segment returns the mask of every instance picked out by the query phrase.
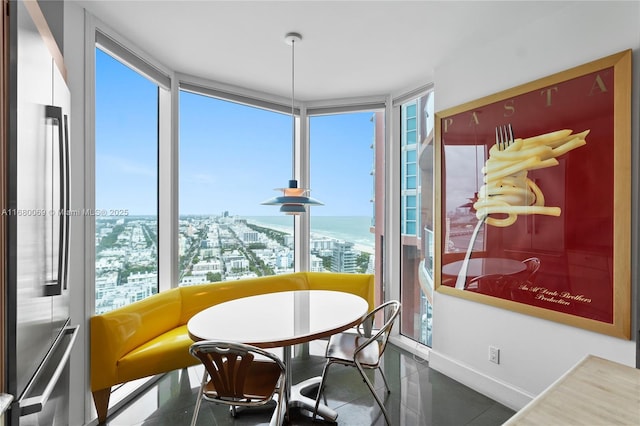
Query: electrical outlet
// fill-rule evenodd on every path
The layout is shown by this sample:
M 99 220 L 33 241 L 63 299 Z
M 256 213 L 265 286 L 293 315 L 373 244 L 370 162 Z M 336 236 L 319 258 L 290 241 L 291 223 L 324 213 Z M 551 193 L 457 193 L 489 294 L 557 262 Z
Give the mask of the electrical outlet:
M 489 346 L 489 361 L 499 365 L 500 362 L 500 349 L 492 346 Z

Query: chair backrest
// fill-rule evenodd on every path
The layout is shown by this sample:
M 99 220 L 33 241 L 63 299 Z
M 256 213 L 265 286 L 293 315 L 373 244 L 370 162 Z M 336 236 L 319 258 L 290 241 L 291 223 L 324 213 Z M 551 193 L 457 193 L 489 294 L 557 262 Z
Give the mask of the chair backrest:
M 356 351 L 356 354 L 363 348 L 375 341 L 378 342 L 380 355 L 383 353 L 386 347 L 390 333 L 396 319 L 400 312 L 401 307 L 401 303 L 395 300 L 391 300 L 380 305 L 366 315 L 364 319 L 360 323 L 357 328 L 358 333 L 364 337 L 368 338 L 365 342 L 360 345 Z M 377 331 L 373 329 L 376 315 L 384 313 L 384 323 Z M 377 333 L 373 334 L 374 330 Z
M 190 353 L 202 362 L 208 373 L 215 392 L 207 394 L 208 398 L 227 404 L 249 399 L 256 405 L 269 401 L 275 392 L 285 379 L 285 366 L 279 358 L 272 354 L 256 347 L 235 342 L 201 341 L 190 346 Z M 261 381 L 261 388 L 259 393 L 254 389 L 248 389 L 245 385 L 253 380 L 256 373 L 253 369 L 257 363 L 266 363 L 273 364 L 273 368 L 265 369 L 260 369 L 260 374 L 267 372 L 267 377 Z M 256 354 L 268 358 L 264 360 L 256 359 Z
M 487 274 L 485 275 L 477 276 L 470 280 L 465 286 L 465 290 L 476 292 L 492 296 L 510 299 L 513 295 L 513 291 L 517 290 L 521 283 L 521 279 L 517 276 L 494 274 Z

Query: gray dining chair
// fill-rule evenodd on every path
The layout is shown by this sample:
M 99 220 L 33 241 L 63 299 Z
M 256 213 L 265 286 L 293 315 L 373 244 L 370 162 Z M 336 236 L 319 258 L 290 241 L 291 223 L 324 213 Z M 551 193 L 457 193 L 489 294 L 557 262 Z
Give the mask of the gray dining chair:
M 393 300 L 382 304 L 370 312 L 358 325 L 355 332 L 344 332 L 331 336 L 325 354 L 326 360 L 317 394 L 313 417 L 316 418 L 321 396 L 326 383 L 329 366 L 335 363 L 356 368 L 374 397 L 384 416 L 387 424 L 391 424 L 387 411 L 366 374 L 365 370 L 369 369 L 378 370 L 383 379 L 387 393 L 391 393 L 384 373 L 380 366 L 380 362 L 387 345 L 388 339 L 392 328 L 401 308 L 401 302 Z M 375 317 L 384 315 L 384 323 L 379 329 L 375 329 Z
M 200 341 L 190 346 L 189 352 L 201 361 L 205 368 L 203 378 L 198 393 L 191 424 L 195 425 L 202 400 L 230 406 L 231 415 L 236 416 L 236 407 L 254 407 L 264 405 L 271 401 L 277 401 L 276 414 L 273 418 L 270 426 L 281 425 L 288 414 L 288 407 L 285 385 L 286 376 L 284 363 L 275 355 L 253 346 L 232 342 L 208 341 Z

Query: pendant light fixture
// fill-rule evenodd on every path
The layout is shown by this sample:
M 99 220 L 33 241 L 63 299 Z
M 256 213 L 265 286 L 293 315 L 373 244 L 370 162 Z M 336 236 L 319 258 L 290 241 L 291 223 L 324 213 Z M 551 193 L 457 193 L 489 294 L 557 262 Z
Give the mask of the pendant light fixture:
M 308 196 L 310 191 L 309 189 L 301 188 L 298 187 L 298 182 L 295 178 L 296 145 L 295 140 L 296 135 L 295 128 L 295 113 L 294 109 L 295 89 L 295 44 L 302 40 L 302 36 L 299 33 L 291 32 L 285 35 L 285 42 L 291 46 L 292 59 L 291 62 L 291 109 L 292 131 L 292 171 L 293 177 L 286 188 L 276 188 L 275 191 L 281 191 L 283 195 L 268 200 L 260 203 L 264 205 L 280 205 L 280 211 L 290 215 L 297 215 L 306 212 L 306 206 L 311 205 L 323 205 L 323 203 Z

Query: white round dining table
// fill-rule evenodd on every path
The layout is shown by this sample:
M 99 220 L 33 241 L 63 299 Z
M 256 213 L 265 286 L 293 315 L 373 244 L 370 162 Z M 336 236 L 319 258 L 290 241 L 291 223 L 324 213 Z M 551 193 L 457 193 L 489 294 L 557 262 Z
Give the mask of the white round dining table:
M 291 387 L 291 346 L 330 336 L 348 329 L 358 324 L 368 312 L 369 306 L 367 301 L 362 297 L 346 292 L 322 290 L 297 290 L 256 295 L 232 300 L 212 306 L 194 315 L 188 322 L 187 327 L 191 338 L 195 341 L 203 340 L 232 341 L 251 345 L 262 348 L 284 347 L 284 362 L 287 369 L 286 387 L 289 398 L 289 406 L 313 411 L 316 401 L 303 395 L 304 391 L 318 385 L 321 377 L 314 377 Z M 335 421 L 338 413 L 321 403 L 317 414 L 330 421 Z

